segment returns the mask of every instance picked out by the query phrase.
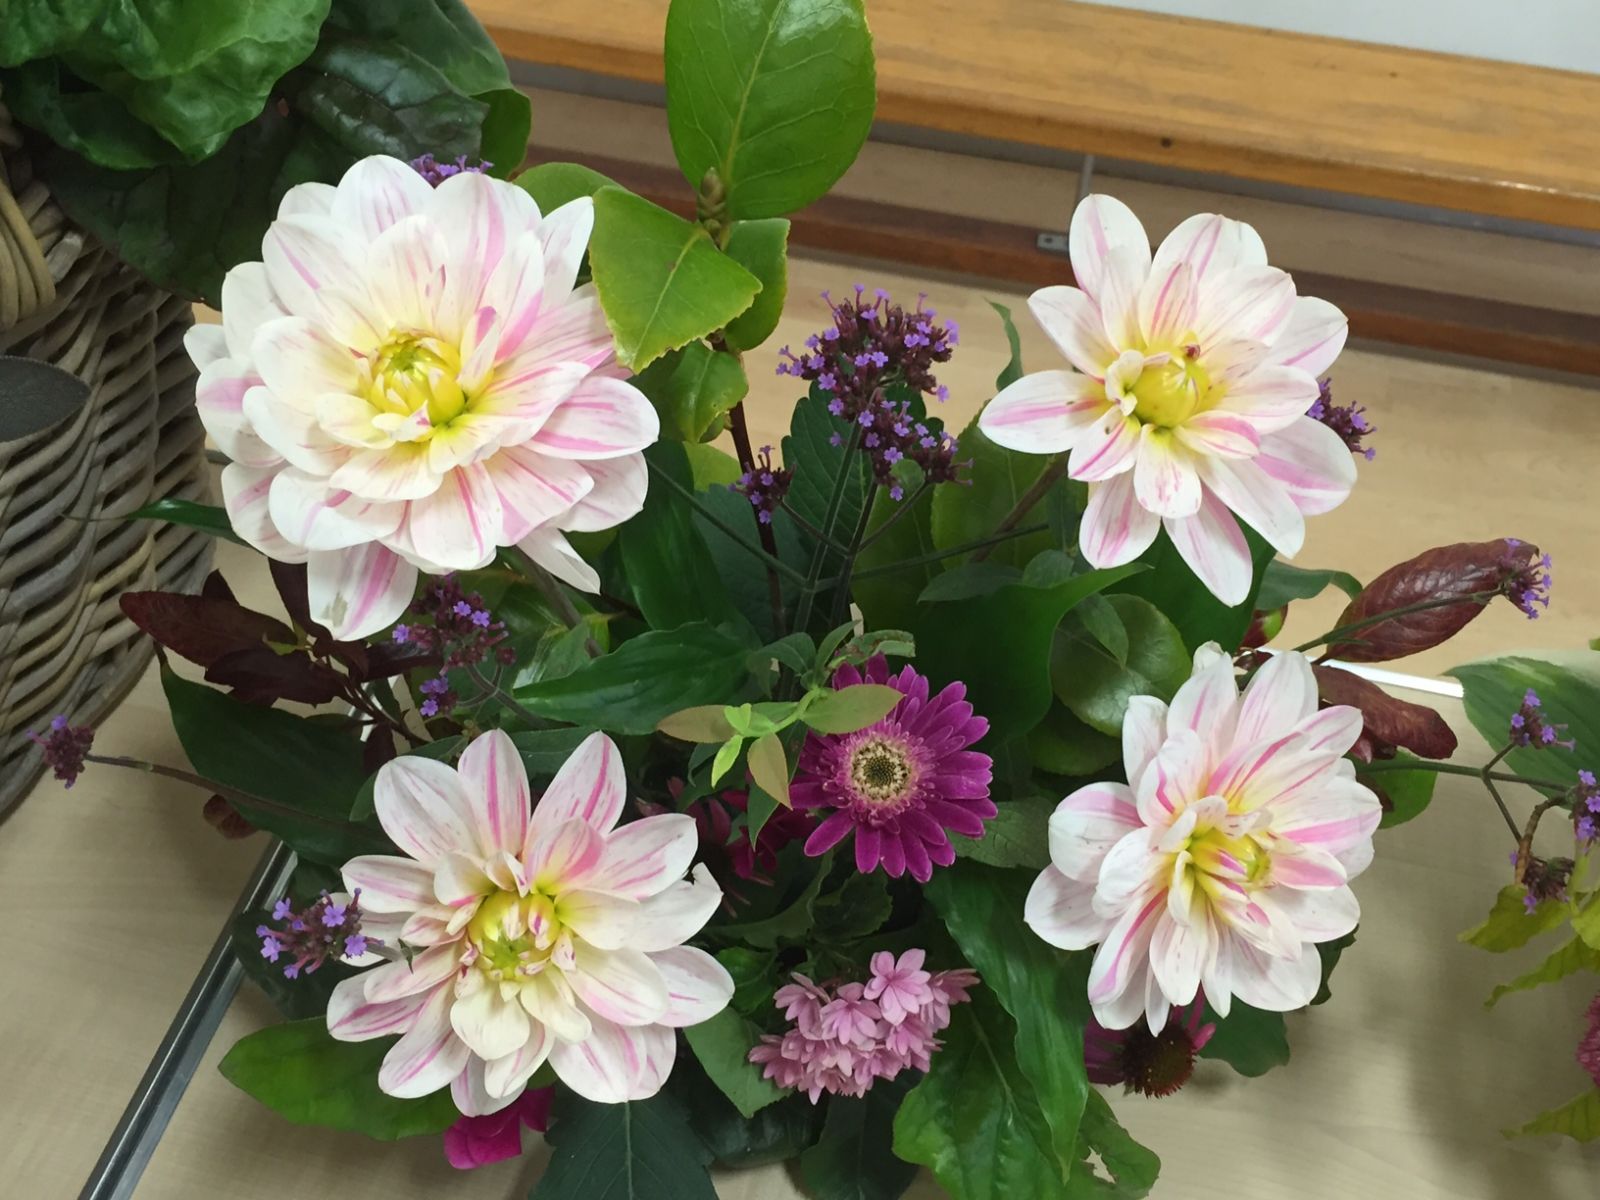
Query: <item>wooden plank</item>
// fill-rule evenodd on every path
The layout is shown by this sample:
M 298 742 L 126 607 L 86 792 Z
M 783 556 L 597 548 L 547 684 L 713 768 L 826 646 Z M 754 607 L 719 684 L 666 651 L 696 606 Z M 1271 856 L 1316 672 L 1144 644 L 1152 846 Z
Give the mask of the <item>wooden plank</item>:
M 1600 317 L 1296 270 L 1288 266 L 1301 293 L 1326 298 L 1348 314 L 1352 337 L 1435 353 L 1475 357 L 1526 367 L 1600 376 Z M 919 268 L 1033 286 L 1071 282 L 1071 270 L 1064 256 L 1037 249 L 1036 231 L 1029 227 L 834 195 L 820 201 L 792 217 L 791 246 L 840 255 L 886 260 Z M 695 202 L 681 176 L 670 168 L 589 156 L 586 163 L 656 203 L 692 218 Z
M 1600 77 L 1055 0 L 865 0 L 879 55 L 879 119 L 943 131 L 1259 180 L 1600 231 Z M 506 57 L 637 81 L 662 80 L 661 44 L 667 0 L 469 0 Z

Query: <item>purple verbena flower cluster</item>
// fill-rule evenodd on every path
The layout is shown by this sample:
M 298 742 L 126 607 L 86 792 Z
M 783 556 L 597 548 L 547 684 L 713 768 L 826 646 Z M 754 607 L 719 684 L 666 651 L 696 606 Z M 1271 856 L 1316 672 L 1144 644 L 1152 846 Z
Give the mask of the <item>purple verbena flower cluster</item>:
M 1595 773 L 1589 770 L 1579 770 L 1578 775 L 1578 784 L 1570 794 L 1571 805 L 1574 818 L 1574 830 L 1577 840 L 1586 846 L 1594 842 L 1600 833 L 1600 786 L 1597 782 Z
M 51 768 L 56 779 L 62 781 L 67 788 L 72 787 L 84 768 L 86 757 L 92 746 L 95 731 L 87 726 L 71 726 L 66 715 L 55 715 L 44 735 L 30 730 L 26 736 L 41 749 L 46 763 Z
M 501 665 L 512 665 L 516 654 L 507 642 L 508 635 L 503 622 L 495 621 L 479 593 L 464 593 L 454 575 L 444 576 L 429 585 L 407 610 L 417 622 L 396 624 L 391 635 L 395 642 L 414 645 L 439 656 L 441 663 L 438 676 L 419 685 L 424 697 L 418 710 L 425 719 L 449 714 L 460 699 L 450 687 L 446 676 L 450 670 L 475 666 L 493 657 Z
M 954 437 L 915 418 L 908 401 L 890 399 L 888 390 L 902 388 L 945 401 L 949 390 L 937 381 L 932 367 L 948 361 L 959 336 L 955 321 L 936 322 L 936 310 L 924 307 L 925 296 L 919 296 L 916 308 L 909 312 L 891 301 L 888 291 L 876 289 L 870 302 L 865 299 L 865 286 L 857 284 L 854 296 L 838 304 L 824 291 L 834 323 L 806 340 L 806 353 L 797 356 L 786 345 L 776 373 L 808 380 L 830 395 L 829 412 L 860 427 L 859 445 L 870 458 L 876 479 L 898 500 L 903 490 L 892 479 L 894 464 L 906 458 L 919 464 L 930 484 L 955 480 L 959 445 Z M 834 445 L 843 443 L 843 436 L 834 434 Z
M 1319 382 L 1319 394 L 1306 415 L 1330 428 L 1342 440 L 1352 453 L 1371 461 L 1377 456 L 1374 448 L 1363 446 L 1362 439 L 1376 432 L 1376 428 L 1366 419 L 1364 407 L 1353 403 L 1347 406 L 1340 406 L 1333 401 L 1330 381 L 1324 380 Z
M 745 496 L 756 510 L 759 523 L 771 524 L 773 512 L 780 507 L 792 481 L 793 470 L 774 466 L 771 460 L 773 446 L 762 446 L 754 470 L 743 473 L 735 483 L 734 490 Z
M 1546 720 L 1542 707 L 1542 702 L 1535 690 L 1530 688 L 1526 691 L 1521 705 L 1511 717 L 1509 723 L 1510 739 L 1515 746 L 1542 749 L 1554 746 L 1570 749 L 1575 747 L 1575 741 L 1560 739 L 1560 732 L 1568 727 L 1564 724 L 1557 724 Z
M 929 1070 L 932 1054 L 942 1046 L 936 1035 L 949 1025 L 951 1006 L 969 999 L 968 989 L 979 982 L 976 973 L 967 969 L 930 973 L 924 969 L 925 951 L 911 948 L 897 958 L 889 951 L 872 955 L 868 981 L 820 985 L 798 972 L 773 998 L 793 1026 L 781 1036 L 767 1034 L 750 1052 L 748 1061 L 764 1067 L 763 1074 L 781 1087 L 807 1093 L 814 1105 L 823 1093 L 860 1098 L 877 1079 L 893 1080 L 904 1069 Z
M 480 161 L 475 164 L 469 164 L 466 155 L 459 156 L 453 162 L 437 160 L 432 153 L 427 153 L 411 161 L 409 165 L 421 175 L 432 186 L 436 187 L 446 179 L 462 173 L 483 173 L 491 169 L 494 164 L 488 161 Z
M 1566 900 L 1567 887 L 1574 865 L 1574 859 L 1561 857 L 1546 859 L 1531 855 L 1523 862 L 1518 852 L 1513 851 L 1513 861 L 1518 867 L 1519 881 L 1525 889 L 1524 906 L 1527 913 L 1532 914 L 1543 901 L 1550 900 Z
M 1550 555 L 1539 553 L 1536 548 L 1513 538 L 1507 538 L 1507 551 L 1501 560 L 1502 574 L 1499 590 L 1532 620 L 1540 616 L 1536 606 L 1549 607 L 1549 591 L 1552 581 L 1551 571 L 1552 563 Z
M 290 959 L 282 968 L 284 976 L 291 979 L 314 972 L 329 959 L 362 957 L 378 942 L 361 932 L 362 915 L 358 888 L 348 900 L 338 901 L 324 890 L 318 900 L 298 912 L 288 897 L 278 900 L 272 911 L 272 918 L 281 928 L 261 924 L 256 929 L 256 935 L 262 939 L 260 956 L 273 963 L 286 956 Z

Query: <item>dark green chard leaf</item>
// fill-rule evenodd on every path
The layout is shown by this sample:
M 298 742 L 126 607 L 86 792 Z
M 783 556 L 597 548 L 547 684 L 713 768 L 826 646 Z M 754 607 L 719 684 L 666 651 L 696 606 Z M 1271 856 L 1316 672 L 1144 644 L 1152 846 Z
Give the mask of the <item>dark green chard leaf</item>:
M 895 1114 L 914 1077 L 908 1070 L 893 1080 L 877 1080 L 863 1098 L 833 1097 L 828 1102 L 826 1119 L 819 1141 L 799 1157 L 800 1174 L 810 1192 L 819 1200 L 897 1200 L 916 1178 L 917 1167 L 896 1157 L 891 1149 Z
M 886 877 L 881 873 L 875 872 L 868 875 L 850 874 L 837 891 L 818 899 L 813 910 L 814 942 L 824 945 L 837 945 L 863 938 L 877 930 L 889 919 L 893 905 L 888 890 Z
M 610 178 L 581 164 L 565 162 L 551 162 L 537 165 L 515 176 L 512 181 L 530 194 L 538 205 L 542 213 L 549 213 L 571 200 L 593 195 L 603 188 L 618 186 Z
M 1050 863 L 1048 844 L 1048 820 L 1059 801 L 1043 797 L 1028 796 L 1007 800 L 996 797 L 998 813 L 994 819 L 985 822 L 983 836 L 977 840 L 951 833 L 950 840 L 958 856 L 995 867 L 1023 867 L 1039 871 Z
M 707 230 L 620 188 L 604 188 L 595 194 L 596 221 L 589 248 L 592 273 L 622 364 L 638 372 L 663 355 L 717 330 L 749 308 L 761 286 L 760 281 L 732 259 L 718 251 Z
M 933 491 L 921 491 L 925 476 L 919 464 L 903 458 L 892 470 L 903 491 L 903 499 L 894 501 L 886 488 L 878 490 L 857 566 L 858 573 L 910 560 L 924 560 L 936 550 L 931 533 Z M 941 571 L 936 561 L 920 561 L 915 565 L 855 580 L 851 594 L 864 615 L 869 628 L 905 627 L 912 622 L 920 595 Z M 895 523 L 884 531 L 891 519 Z
M 345 1043 L 331 1038 L 321 1016 L 261 1029 L 237 1042 L 218 1065 L 223 1077 L 294 1124 L 318 1126 L 385 1140 L 442 1132 L 460 1116 L 447 1089 L 421 1099 L 398 1099 L 380 1091 L 377 1081 L 380 1063 L 393 1043 L 390 1038 Z
M 960 435 L 960 458 L 972 460 L 963 477 L 971 481 L 969 485 L 939 487 L 934 494 L 931 528 L 935 548 L 944 549 L 977 541 L 991 535 L 1008 517 L 1045 470 L 1050 460 L 1046 456 L 1020 453 L 994 444 L 978 427 L 976 417 Z M 999 543 L 983 562 L 1022 567 L 1038 553 L 1055 543 L 1048 530 Z M 1038 500 L 1016 524 L 1016 529 L 1046 523 L 1049 496 Z M 1063 481 L 1055 491 L 1067 487 Z
M 682 491 L 653 479 L 642 510 L 619 528 L 617 542 L 624 569 L 632 587 L 635 602 L 653 629 L 670 629 L 700 621 L 714 624 L 737 619 L 720 575 L 698 568 L 710 555 L 696 524 L 694 514 Z M 689 465 L 681 446 L 665 440 L 648 448 L 645 453 L 653 472 L 668 476 L 686 490 L 693 488 Z
M 1360 581 L 1348 573 L 1335 570 L 1318 570 L 1301 568 L 1279 559 L 1272 559 L 1264 569 L 1260 587 L 1255 602 L 1256 610 L 1273 611 L 1295 600 L 1315 598 L 1330 586 L 1336 586 L 1353 599 L 1363 589 Z
M 545 780 L 554 776 L 566 760 L 593 731 L 589 728 L 579 727 L 514 732 L 510 735 L 532 780 Z
M 754 1024 L 728 1007 L 708 1021 L 685 1028 L 684 1035 L 704 1071 L 744 1118 L 749 1118 L 766 1106 L 784 1098 L 785 1093 L 763 1076 L 761 1068 L 748 1060 L 749 1051 L 759 1042 L 759 1031 Z
M 748 352 L 763 343 L 773 332 L 782 314 L 787 290 L 787 245 L 789 222 L 781 217 L 762 220 L 738 221 L 731 226 L 723 252 L 743 266 L 762 283 L 761 290 L 749 309 L 725 328 L 723 338 L 729 349 Z
M 1071 1196 L 1091 1195 L 1112 1200 L 1140 1200 L 1149 1194 L 1159 1173 L 1160 1161 L 1156 1155 L 1131 1137 L 1116 1119 L 1109 1103 L 1098 1091 L 1090 1090 L 1080 1132 L 1080 1148 L 1082 1152 L 1093 1151 L 1112 1178 L 1108 1181 L 1098 1174 L 1087 1157 L 1076 1165 L 1071 1180 Z
M 1126 632 L 1130 649 L 1125 663 L 1120 663 L 1081 630 L 1063 629 L 1056 634 L 1050 653 L 1050 675 L 1055 694 L 1077 718 L 1105 735 L 1119 735 L 1129 699 L 1136 695 L 1152 695 L 1168 701 L 1191 673 L 1191 657 L 1177 628 L 1150 603 L 1130 595 L 1113 595 L 1106 598 Z
M 669 9 L 664 46 L 669 129 L 679 165 L 691 186 L 700 189 L 709 171 L 719 178 L 726 215 L 736 219 L 778 217 L 803 207 L 824 195 L 853 162 L 870 129 L 875 103 L 875 84 L 871 42 L 860 0 L 674 0 Z
M 684 1106 L 668 1091 L 647 1100 L 608 1104 L 589 1102 L 563 1088 L 558 1090 L 547 1140 L 554 1147 L 549 1165 L 530 1194 L 529 1200 L 717 1200 L 708 1170 L 711 1154 L 691 1129 Z
M 698 442 L 722 427 L 721 417 L 745 398 L 749 386 L 743 367 L 733 355 L 714 351 L 702 341 L 695 341 L 659 359 L 631 381 L 651 400 L 661 420 L 662 436 L 680 442 Z
M 1229 1017 L 1221 1020 L 1207 1004 L 1205 1019 L 1216 1023 L 1216 1032 L 1200 1052 L 1201 1057 L 1224 1061 L 1242 1076 L 1255 1077 L 1289 1062 L 1290 1053 L 1283 1014 L 1255 1009 L 1235 999 L 1231 1003 Z
M 1152 547 L 1137 560 L 1152 568 L 1120 588 L 1119 592 L 1138 596 L 1152 603 L 1179 629 L 1185 645 L 1192 652 L 1207 642 L 1215 642 L 1227 653 L 1237 649 L 1250 625 L 1257 603 L 1256 599 L 1262 575 L 1275 552 L 1252 528 L 1241 523 L 1240 527 L 1253 555 L 1254 579 L 1250 593 L 1242 603 L 1231 608 L 1215 597 L 1187 566 L 1163 530 Z

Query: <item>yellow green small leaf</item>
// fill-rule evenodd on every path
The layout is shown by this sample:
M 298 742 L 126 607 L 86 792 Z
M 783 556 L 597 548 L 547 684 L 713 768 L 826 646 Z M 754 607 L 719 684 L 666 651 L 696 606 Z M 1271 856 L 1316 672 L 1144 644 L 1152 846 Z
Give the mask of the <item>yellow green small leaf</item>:
M 792 807 L 789 788 L 789 770 L 782 742 L 776 733 L 768 733 L 751 744 L 747 761 L 752 776 L 757 785 L 785 807 Z
M 658 731 L 680 740 L 696 743 L 712 743 L 724 741 L 732 736 L 734 731 L 724 715 L 724 705 L 703 705 L 681 710 L 662 719 L 656 727 Z

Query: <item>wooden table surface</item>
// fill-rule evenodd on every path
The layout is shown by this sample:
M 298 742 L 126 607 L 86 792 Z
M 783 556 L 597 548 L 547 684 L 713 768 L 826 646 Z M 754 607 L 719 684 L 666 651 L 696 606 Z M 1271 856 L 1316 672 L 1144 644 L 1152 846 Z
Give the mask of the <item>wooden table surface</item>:
M 1600 1154 L 1554 1138 L 1506 1142 L 1497 1131 L 1577 1093 L 1586 1083 L 1571 1057 L 1595 978 L 1573 979 L 1483 1010 L 1489 988 L 1530 965 L 1537 955 L 1493 956 L 1458 943 L 1454 934 L 1479 920 L 1506 876 L 1506 845 L 1484 795 L 1448 777 L 1424 818 L 1379 837 L 1377 863 L 1355 885 L 1366 914 L 1359 941 L 1337 971 L 1332 1004 L 1289 1019 L 1295 1061 L 1259 1080 L 1241 1080 L 1220 1064 L 1205 1065 L 1189 1088 L 1166 1102 L 1113 1097 L 1122 1120 L 1164 1158 L 1161 1200 L 1348 1200 L 1355 1195 L 1413 1200 L 1593 1199 Z M 71 1200 L 81 1185 L 264 844 L 222 841 L 198 818 L 201 796 L 134 773 L 97 768 L 69 792 L 46 780 L 0 829 L 0 1180 L 0 1195 L 26 1200 Z M 1589 389 L 1349 351 L 1335 372 L 1344 399 L 1361 398 L 1380 430 L 1379 453 L 1347 506 L 1314 522 L 1301 563 L 1371 573 L 1437 542 L 1515 533 L 1538 539 L 1557 556 L 1556 607 L 1533 625 L 1505 606 L 1489 610 L 1451 646 L 1408 664 L 1424 675 L 1499 649 L 1575 645 L 1600 631 L 1600 549 L 1590 503 L 1571 499 L 1600 440 L 1600 398 Z M 287 1125 L 217 1076 L 215 1061 L 237 1037 L 272 1018 L 264 1003 L 247 989 L 235 1002 L 137 1191 L 138 1200 L 280 1200 L 285 1194 L 357 1200 L 521 1200 L 545 1152 L 462 1176 L 449 1168 L 432 1138 L 392 1146 Z M 788 311 L 773 348 L 823 324 L 819 289 L 860 280 L 908 295 L 928 289 L 933 304 L 962 322 L 963 346 L 947 373 L 956 423 L 981 403 L 1006 354 L 984 291 L 833 264 L 796 262 Z M 182 763 L 154 678 L 149 676 L 99 733 L 101 750 Z M 789 395 L 765 351 L 751 356 L 755 438 L 776 441 Z M 782 1170 L 725 1176 L 719 1190 L 730 1200 L 788 1200 L 797 1194 Z M 261 560 L 224 545 L 218 559 L 241 595 L 268 604 Z M 1336 603 L 1300 605 L 1289 636 L 1325 629 Z M 1023 329 L 1031 368 L 1053 367 L 1039 335 Z M 1470 736 L 1461 753 L 1470 761 L 1482 748 Z M 938 1195 L 923 1184 L 914 1200 Z

